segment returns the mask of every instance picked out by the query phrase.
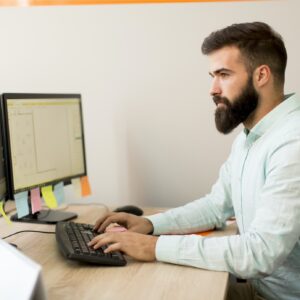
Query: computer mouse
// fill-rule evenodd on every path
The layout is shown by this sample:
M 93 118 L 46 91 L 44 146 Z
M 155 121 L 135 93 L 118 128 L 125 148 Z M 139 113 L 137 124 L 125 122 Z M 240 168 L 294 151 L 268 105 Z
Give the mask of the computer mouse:
M 143 215 L 143 210 L 140 208 L 136 206 L 132 205 L 125 205 L 127 206 L 122 206 L 115 209 L 114 212 L 123 212 L 133 214 L 139 216 Z

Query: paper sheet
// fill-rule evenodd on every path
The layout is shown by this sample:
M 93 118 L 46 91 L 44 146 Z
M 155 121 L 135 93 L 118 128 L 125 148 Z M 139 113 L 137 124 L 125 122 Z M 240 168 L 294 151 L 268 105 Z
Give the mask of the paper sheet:
M 42 277 L 42 267 L 36 263 L 22 253 L 6 242 L 0 239 L 1 274 L 0 287 L 0 297 L 2 300 L 9 299 L 16 299 L 21 300 L 36 299 L 43 300 L 47 299 L 46 293 Z

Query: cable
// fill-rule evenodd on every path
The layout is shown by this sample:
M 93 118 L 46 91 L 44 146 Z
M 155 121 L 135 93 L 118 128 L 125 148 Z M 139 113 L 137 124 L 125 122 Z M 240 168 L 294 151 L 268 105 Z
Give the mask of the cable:
M 16 208 L 13 208 L 8 211 L 7 212 L 5 208 L 7 201 L 5 200 L 3 200 L 3 210 L 6 215 L 10 213 L 11 212 L 16 210 Z
M 110 212 L 110 208 L 109 210 L 108 206 L 103 203 L 97 202 L 66 202 L 65 204 L 68 206 L 72 205 L 77 206 L 90 206 L 94 205 L 103 207 L 106 211 L 106 213 Z
M 8 235 L 4 237 L 1 238 L 4 239 L 5 239 L 12 236 L 20 233 L 29 232 L 45 233 L 46 234 L 55 234 L 55 232 L 44 231 L 28 230 L 21 230 L 23 231 L 19 231 L 12 234 Z
M 5 207 L 8 201 L 9 200 L 4 200 L 3 207 L 3 209 L 5 213 L 5 214 L 9 215 L 8 214 L 14 211 L 16 211 L 16 207 L 11 208 L 10 210 L 6 211 Z

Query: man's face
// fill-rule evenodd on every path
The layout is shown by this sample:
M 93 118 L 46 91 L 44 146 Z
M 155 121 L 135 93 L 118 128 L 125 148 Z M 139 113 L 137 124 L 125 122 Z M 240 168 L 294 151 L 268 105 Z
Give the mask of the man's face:
M 213 79 L 212 87 L 210 92 L 217 107 L 215 113 L 215 120 L 217 129 L 222 133 L 226 134 L 230 132 L 241 123 L 247 120 L 250 115 L 257 107 L 259 97 L 253 85 L 252 76 L 248 75 L 246 68 L 241 58 L 240 51 L 235 47 L 226 47 L 215 51 L 209 56 L 211 64 L 211 69 L 210 74 Z

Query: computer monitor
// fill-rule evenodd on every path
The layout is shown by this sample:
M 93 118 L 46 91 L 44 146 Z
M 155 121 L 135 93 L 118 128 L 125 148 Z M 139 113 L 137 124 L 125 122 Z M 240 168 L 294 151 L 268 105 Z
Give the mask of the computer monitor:
M 1 130 L 0 132 L 0 201 L 3 200 L 5 200 L 7 197 L 6 178 L 5 165 L 3 153 L 4 153 L 3 144 L 3 136 Z
M 47 94 L 7 93 L 2 95 L 2 106 L 5 147 L 4 155 L 7 162 L 7 185 L 9 198 L 13 199 L 15 194 L 25 191 L 29 191 L 34 188 L 53 185 L 59 182 L 70 183 L 71 179 L 86 175 L 86 167 L 81 98 L 81 94 Z M 59 221 L 74 219 L 77 215 L 75 213 L 56 210 L 42 210 L 34 214 L 30 214 L 21 218 L 16 215 L 12 216 L 13 221 L 35 222 L 42 223 L 55 223 Z

